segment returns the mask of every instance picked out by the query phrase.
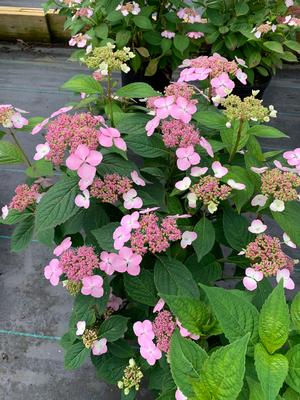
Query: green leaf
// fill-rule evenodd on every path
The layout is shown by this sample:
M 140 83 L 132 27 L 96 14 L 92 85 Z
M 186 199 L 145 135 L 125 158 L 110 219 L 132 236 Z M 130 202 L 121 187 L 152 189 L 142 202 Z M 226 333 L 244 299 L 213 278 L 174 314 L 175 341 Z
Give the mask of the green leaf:
M 300 394 L 300 344 L 297 344 L 288 351 L 286 356 L 287 356 L 289 367 L 288 375 L 286 380 L 287 384 L 299 394 Z
M 221 278 L 222 274 L 222 268 L 219 262 L 217 262 L 214 256 L 210 253 L 204 257 L 199 263 L 198 263 L 196 254 L 191 255 L 185 262 L 185 264 L 191 272 L 194 278 L 197 283 L 202 283 L 207 285 L 211 285 L 215 281 Z
M 156 289 L 154 282 L 153 274 L 149 271 L 144 269 L 138 276 L 131 276 L 127 274 L 124 275 L 124 281 L 125 289 L 127 293 L 133 300 L 146 305 L 153 306 L 157 303 L 158 299 L 157 300 Z
M 131 83 L 122 87 L 116 91 L 116 95 L 121 97 L 138 98 L 143 98 L 148 97 L 157 96 L 158 94 L 149 84 L 140 82 L 134 82 L 136 83 Z
M 108 342 L 112 342 L 124 337 L 124 335 L 127 330 L 127 326 L 128 318 L 118 315 L 109 318 L 104 321 L 100 326 L 99 332 L 100 338 L 106 338 Z
M 89 354 L 90 353 L 90 349 L 86 348 L 83 343 L 82 341 L 77 341 L 71 345 L 66 352 L 65 355 L 64 367 L 68 370 L 72 370 L 78 368 L 82 365 Z
M 32 212 L 26 210 L 21 213 L 15 209 L 9 209 L 9 212 L 6 218 L 4 220 L 1 216 L 0 219 L 0 223 L 2 224 L 9 225 L 13 225 L 17 223 L 21 222 L 25 220 L 32 215 Z
M 235 34 L 231 32 L 227 35 L 225 37 L 224 41 L 226 46 L 228 50 L 233 51 L 236 49 L 237 45 L 237 38 Z
M 187 37 L 177 33 L 174 38 L 174 45 L 176 49 L 182 53 L 188 48 L 189 44 L 189 40 Z
M 94 27 L 94 31 L 97 37 L 101 39 L 106 39 L 108 36 L 108 25 L 104 23 L 102 23 Z
M 284 42 L 285 47 L 286 46 L 292 50 L 298 53 L 299 55 L 300 53 L 300 43 L 296 41 L 290 40 L 288 40 Z
M 300 203 L 297 201 L 285 202 L 285 210 L 282 212 L 271 212 L 274 219 L 284 232 L 286 232 L 293 242 L 300 248 Z
M 252 49 L 250 54 L 247 60 L 247 64 L 249 68 L 253 68 L 260 64 L 261 60 L 261 53 L 257 50 Z
M 158 292 L 163 294 L 176 295 L 188 297 L 192 297 L 199 298 L 199 291 L 196 283 L 193 278 L 191 273 L 186 267 L 186 266 L 179 261 L 174 259 L 168 259 L 165 255 L 156 261 L 154 269 L 154 281 Z
M 149 18 L 148 18 L 144 16 L 138 15 L 133 17 L 133 20 L 136 26 L 142 29 L 147 30 L 152 30 L 153 28 L 152 24 Z
M 15 229 L 14 230 L 11 239 L 11 251 L 16 252 L 22 251 L 29 244 L 33 237 L 34 227 L 34 216 L 32 215 L 26 219 L 19 223 Z
M 294 298 L 291 305 L 291 309 L 290 310 L 292 323 L 294 328 L 300 333 L 300 292 L 298 292 Z
M 271 354 L 284 345 L 288 338 L 290 323 L 289 311 L 286 302 L 282 282 L 277 285 L 264 304 L 261 310 L 259 318 L 259 335 L 262 342 L 268 351 Z
M 169 151 L 165 147 L 161 137 L 161 135 L 155 134 L 150 137 L 146 135 L 142 135 L 139 133 L 127 136 L 125 140 L 129 148 L 135 153 L 143 157 L 148 158 L 165 157 L 169 155 Z
M 22 154 L 18 147 L 14 144 L 7 141 L 1 140 L 0 143 L 0 165 L 3 164 L 15 164 L 24 163 L 24 159 Z
M 53 166 L 51 162 L 47 160 L 43 159 L 42 159 L 35 162 L 31 166 L 26 169 L 26 175 L 32 178 L 37 178 L 43 176 L 52 176 L 54 175 Z
M 60 338 L 60 339 L 59 343 L 61 347 L 63 347 L 64 350 L 66 350 L 73 345 L 73 344 L 77 338 L 74 332 L 75 331 L 70 331 L 66 333 Z
M 284 51 L 282 46 L 279 42 L 271 41 L 267 41 L 263 43 L 263 45 L 266 49 L 276 53 L 282 54 Z
M 267 298 L 271 293 L 273 289 L 269 279 L 263 279 L 262 281 L 258 282 L 252 302 L 257 308 L 259 310 L 261 309 Z
M 120 30 L 119 32 L 118 30 L 116 37 L 116 41 L 117 47 L 121 49 L 122 48 L 127 45 L 131 37 L 131 32 L 127 30 Z
M 156 57 L 158 58 L 151 59 L 148 64 L 145 70 L 145 76 L 151 76 L 155 75 L 158 69 L 158 65 L 160 60 L 160 57 Z
M 281 54 L 281 59 L 282 59 L 289 62 L 298 62 L 298 59 L 296 55 L 289 51 L 285 51 L 283 54 L 282 56 Z
M 225 237 L 227 241 L 233 249 L 240 251 L 247 246 L 247 244 L 253 240 L 254 237 L 255 236 L 248 231 L 249 223 L 247 219 L 243 216 L 238 214 L 230 207 L 226 207 L 224 211 L 223 218 L 223 226 Z
M 214 245 L 215 241 L 215 232 L 212 222 L 205 217 L 201 217 L 203 218 L 198 222 L 194 228 L 194 230 L 197 234 L 197 238 L 192 244 L 197 255 L 199 261 L 207 254 L 208 254 Z
M 231 166 L 227 175 L 221 179 L 226 183 L 229 179 L 233 179 L 237 182 L 245 184 L 245 190 L 232 190 L 232 198 L 234 202 L 239 213 L 240 213 L 243 206 L 249 201 L 253 194 L 255 188 L 253 183 L 246 169 L 238 166 Z
M 163 293 L 159 293 L 159 296 L 163 298 L 166 302 L 170 308 L 172 312 L 178 319 L 185 329 L 194 334 L 199 336 L 206 335 L 211 331 L 214 326 L 216 321 L 212 315 L 210 308 L 203 302 L 197 299 L 189 297 L 185 297 L 176 295 L 167 295 Z
M 218 130 L 223 129 L 224 129 L 226 125 L 227 119 L 222 113 L 215 111 L 199 111 L 193 115 L 193 119 L 194 119 L 202 125 L 203 125 L 209 128 Z
M 110 174 L 114 173 L 118 174 L 122 176 L 130 176 L 130 173 L 134 170 L 138 169 L 135 164 L 131 161 L 129 160 L 125 160 L 124 158 L 117 154 L 107 154 L 104 158 L 100 165 L 97 167 L 97 171 L 102 175 Z
M 46 230 L 40 231 L 35 233 L 35 239 L 41 243 L 51 248 L 54 243 L 54 228 L 51 228 Z
M 108 224 L 101 227 L 102 228 L 96 229 L 91 231 L 92 234 L 96 239 L 98 243 L 102 250 L 108 251 L 111 252 L 115 252 L 114 246 L 113 233 L 115 229 L 119 226 L 119 222 L 113 222 Z
M 267 352 L 262 344 L 258 343 L 255 348 L 255 366 L 260 383 L 265 394 L 265 400 L 275 400 L 284 382 L 288 372 L 288 361 L 286 357 L 281 354 L 277 354 L 271 355 Z
M 96 374 L 99 379 L 104 380 L 108 383 L 112 384 L 116 384 L 120 379 L 121 381 L 124 371 L 124 370 L 128 363 L 128 359 L 115 356 L 109 353 L 99 356 L 91 356 L 92 362 L 96 369 Z
M 200 373 L 203 363 L 207 357 L 206 352 L 201 347 L 191 340 L 182 337 L 176 329 L 172 336 L 169 357 L 170 355 L 171 373 L 177 387 L 187 396 L 193 396 L 193 391 L 191 385 L 192 381 L 199 380 L 200 378 Z
M 285 400 L 300 400 L 300 394 L 299 394 L 296 392 L 291 388 L 287 388 L 287 389 L 284 393 L 282 399 Z
M 258 137 L 269 138 L 281 138 L 288 137 L 288 136 L 276 128 L 270 126 L 262 125 L 254 125 L 246 132 L 249 134 L 250 134 L 254 135 Z
M 208 400 L 212 399 L 217 400 L 233 400 L 237 398 L 242 388 L 245 371 L 245 358 L 249 336 L 247 334 L 246 336 L 228 345 L 214 351 L 209 358 L 205 360 L 201 371 L 201 376 L 198 383 L 194 384 L 194 388 L 197 400 Z
M 256 344 L 258 340 L 258 324 L 259 314 L 256 308 L 248 301 L 244 298 L 236 294 L 236 292 L 220 288 L 201 285 L 208 298 L 214 312 L 222 328 L 227 339 L 232 342 L 242 337 L 249 332 L 250 336 L 249 343 L 252 345 Z
M 62 85 L 62 88 L 66 90 L 72 91 L 78 93 L 95 94 L 99 94 L 99 95 L 103 93 L 103 89 L 99 82 L 90 76 L 82 74 L 81 74 L 73 76 L 70 80 L 69 80 Z
M 42 198 L 36 209 L 36 230 L 38 231 L 45 230 L 63 223 L 76 214 L 79 210 L 74 201 L 78 190 L 78 177 L 65 177 L 51 187 Z
M 248 2 L 246 2 L 242 0 L 237 0 L 235 6 L 236 15 L 239 16 L 246 15 L 249 11 L 249 7 L 247 3 Z
M 127 359 L 134 356 L 134 352 L 132 348 L 128 343 L 127 341 L 123 339 L 120 339 L 114 342 L 110 342 L 108 345 L 109 352 L 113 354 L 115 356 L 119 358 L 125 358 Z

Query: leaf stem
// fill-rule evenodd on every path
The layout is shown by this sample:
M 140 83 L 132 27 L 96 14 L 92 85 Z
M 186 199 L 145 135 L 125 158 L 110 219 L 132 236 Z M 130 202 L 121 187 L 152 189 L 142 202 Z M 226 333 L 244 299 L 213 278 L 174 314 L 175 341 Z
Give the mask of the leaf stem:
M 231 163 L 235 155 L 238 150 L 241 138 L 242 130 L 244 121 L 241 119 L 240 118 L 239 126 L 237 134 L 237 138 L 234 146 L 230 154 L 230 156 L 228 162 Z
M 24 159 L 30 168 L 32 165 L 30 161 L 22 147 L 19 142 L 15 134 L 12 129 L 9 129 L 9 131 L 16 145 L 22 154 L 22 155 Z
M 109 111 L 111 123 L 112 127 L 113 125 L 113 109 L 112 100 L 111 83 L 111 76 L 109 72 L 107 79 L 107 94 L 109 107 Z

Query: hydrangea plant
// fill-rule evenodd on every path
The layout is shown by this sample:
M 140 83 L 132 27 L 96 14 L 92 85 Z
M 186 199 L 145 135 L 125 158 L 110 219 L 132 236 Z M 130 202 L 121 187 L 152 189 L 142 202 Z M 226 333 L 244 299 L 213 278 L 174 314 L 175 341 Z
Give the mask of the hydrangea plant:
M 235 77 L 246 79 L 238 64 L 215 54 L 213 58 L 184 60 L 179 78 L 159 93 L 144 83 L 131 84 L 116 90 L 111 73 L 129 60 L 131 51 L 124 49 L 122 56 L 109 45 L 92 52 L 87 61 L 92 69 L 97 69 L 107 51 L 107 73 L 101 83 L 88 75 L 79 75 L 66 82 L 64 87 L 77 93 L 85 93 L 87 98 L 58 110 L 45 119 L 25 119 L 19 110 L 9 104 L 0 106 L 0 123 L 16 137 L 13 128 L 30 130 L 33 135 L 44 135 L 43 143 L 37 145 L 33 163 L 29 161 L 27 182 L 18 186 L 10 203 L 2 208 L 1 224 L 17 224 L 12 237 L 12 251 L 22 251 L 34 238 L 50 247 L 48 264 L 39 272 L 54 286 L 61 285 L 74 300 L 68 330 L 61 339 L 67 369 L 79 368 L 89 356 L 100 378 L 119 387 L 122 398 L 135 399 L 142 384 L 147 384 L 155 399 L 168 400 L 298 399 L 300 394 L 299 360 L 300 356 L 300 298 L 297 294 L 292 302 L 286 300 L 284 290 L 294 290 L 293 272 L 297 262 L 289 252 L 300 245 L 300 207 L 298 191 L 300 184 L 300 150 L 263 152 L 259 142 L 260 138 L 283 138 L 286 134 L 266 124 L 277 115 L 273 106 L 266 106 L 256 98 L 257 93 L 243 100 L 231 94 Z M 1 140 L 0 163 L 22 161 L 25 157 L 18 147 Z M 272 219 L 283 232 L 279 237 L 272 235 Z M 135 103 L 137 98 L 145 100 L 145 106 Z M 79 109 L 88 105 L 89 111 Z M 14 148 L 15 160 L 10 152 Z

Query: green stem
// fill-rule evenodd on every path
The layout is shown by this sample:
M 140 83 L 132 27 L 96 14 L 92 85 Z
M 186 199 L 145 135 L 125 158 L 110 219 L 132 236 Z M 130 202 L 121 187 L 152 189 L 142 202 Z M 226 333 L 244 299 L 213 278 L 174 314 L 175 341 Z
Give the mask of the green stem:
M 111 82 L 111 76 L 109 72 L 107 80 L 107 94 L 109 107 L 109 111 L 111 123 L 112 127 L 113 125 L 113 106 L 112 99 Z
M 24 159 L 28 165 L 30 168 L 32 164 L 31 163 L 29 159 L 23 149 L 16 137 L 12 129 L 9 129 L 9 131 L 16 145 L 22 154 Z
M 238 150 L 241 138 L 242 130 L 244 121 L 241 118 L 239 125 L 238 131 L 237 134 L 237 138 L 234 146 L 230 154 L 230 156 L 228 162 L 231 163 L 235 155 Z

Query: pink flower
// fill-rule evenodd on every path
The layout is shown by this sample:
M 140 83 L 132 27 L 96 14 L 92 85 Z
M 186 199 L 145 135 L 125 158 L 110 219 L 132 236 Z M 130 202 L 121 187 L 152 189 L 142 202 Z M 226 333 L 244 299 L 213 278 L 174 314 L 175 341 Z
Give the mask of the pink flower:
M 179 170 L 184 171 L 188 169 L 193 165 L 195 165 L 199 164 L 200 160 L 200 158 L 199 154 L 194 151 L 194 147 L 193 146 L 189 146 L 186 148 L 179 148 L 176 150 L 177 162 L 177 166 Z
M 204 33 L 200 32 L 189 32 L 185 35 L 188 37 L 192 39 L 198 39 L 204 36 Z
M 114 243 L 114 247 L 116 250 L 120 250 L 129 239 L 130 241 L 131 234 L 127 227 L 121 226 L 120 226 L 114 231 L 113 235 Z
M 214 172 L 215 177 L 217 178 L 221 178 L 225 176 L 228 172 L 228 170 L 225 166 L 224 168 L 219 161 L 216 161 L 212 163 L 212 168 Z
M 155 211 L 156 211 L 161 207 L 151 207 L 153 208 L 148 208 L 140 210 L 139 213 L 141 214 L 145 214 Z
M 257 287 L 257 282 L 261 281 L 264 277 L 264 276 L 263 272 L 259 271 L 257 271 L 253 268 L 247 268 L 245 272 L 246 273 L 246 277 L 243 278 L 243 284 L 247 290 L 252 291 L 256 289 Z
M 69 41 L 69 45 L 72 46 L 77 46 L 78 48 L 82 48 L 86 46 L 87 42 L 90 38 L 90 36 L 86 34 L 79 33 L 79 34 L 74 35 Z
M 265 195 L 259 194 L 257 195 L 252 199 L 251 204 L 253 207 L 258 206 L 262 207 L 266 204 L 268 197 Z
M 107 308 L 111 308 L 112 310 L 117 311 L 119 310 L 123 303 L 123 302 L 122 298 L 115 296 L 111 291 L 110 295 L 109 300 L 107 304 Z
M 9 213 L 9 209 L 7 205 L 3 206 L 1 210 L 2 212 L 2 218 L 4 221 L 7 217 Z
M 178 400 L 187 400 L 187 397 L 180 391 L 181 390 L 177 388 L 175 395 L 175 399 Z
M 84 321 L 78 321 L 76 325 L 77 329 L 76 331 L 76 335 L 79 336 L 83 335 L 84 332 L 86 328 L 86 322 Z
M 75 198 L 75 203 L 78 207 L 88 209 L 90 205 L 90 194 L 88 190 L 83 190 L 82 194 L 78 194 Z
M 140 353 L 143 358 L 147 361 L 149 365 L 153 366 L 156 362 L 158 360 L 162 357 L 162 352 L 158 348 L 152 341 L 147 339 L 143 341 L 143 344 L 140 349 Z
M 197 109 L 196 105 L 192 102 L 181 96 L 177 96 L 176 103 L 171 106 L 170 111 L 170 115 L 174 118 L 183 122 L 184 123 L 189 123 L 191 119 L 193 114 L 197 111 Z
M 292 166 L 298 166 L 300 163 L 300 148 L 297 148 L 292 151 L 287 151 L 283 153 L 283 157 L 286 159 L 288 164 Z
M 80 190 L 84 192 L 89 186 L 93 184 L 94 178 L 83 178 L 81 179 L 80 179 L 78 184 L 80 189 Z
M 146 185 L 145 181 L 141 178 L 139 176 L 137 171 L 132 171 L 131 174 L 132 181 L 137 185 L 140 186 L 144 186 Z
M 211 84 L 214 90 L 215 94 L 223 98 L 230 94 L 231 92 L 235 86 L 234 82 L 230 79 L 228 73 L 225 72 L 220 75 L 216 77 L 211 80 Z
M 139 221 L 138 223 L 139 217 L 139 213 L 140 212 L 136 211 L 131 214 L 127 215 L 125 215 L 121 220 L 121 226 L 123 227 L 130 232 L 133 230 L 131 229 L 138 229 L 140 226 Z
M 154 313 L 157 312 L 161 311 L 163 308 L 165 304 L 165 302 L 161 297 L 155 306 L 153 310 Z
M 92 346 L 92 354 L 96 356 L 104 354 L 108 351 L 107 346 L 107 339 L 105 338 L 101 338 L 103 339 L 97 340 L 95 341 Z
M 36 125 L 33 129 L 31 133 L 33 134 L 31 135 L 34 135 L 40 132 L 48 123 L 50 119 L 51 118 L 47 118 L 40 123 Z
M 147 123 L 145 128 L 147 133 L 147 136 L 152 136 L 156 128 L 159 126 L 160 122 L 160 118 L 156 116 L 157 117 L 155 117 Z
M 168 39 L 171 39 L 175 37 L 175 33 L 170 31 L 165 30 L 161 32 L 161 36 Z
M 36 153 L 33 158 L 35 159 L 33 160 L 40 160 L 46 156 L 50 151 L 50 147 L 48 143 L 47 142 L 43 144 L 38 144 L 36 147 Z
M 58 110 L 54 112 L 50 115 L 50 118 L 53 118 L 59 115 L 67 112 L 73 109 L 73 106 L 65 106 L 67 107 L 63 107 Z
M 155 336 L 153 331 L 153 327 L 151 321 L 147 320 L 142 321 L 144 322 L 140 321 L 135 322 L 133 326 L 133 330 L 135 334 L 138 338 L 145 337 L 149 339 L 150 341 L 154 339 Z
M 179 328 L 180 333 L 182 337 L 188 337 L 194 340 L 197 340 L 201 337 L 197 335 L 195 335 L 191 333 L 185 328 L 182 325 L 178 319 L 177 318 L 176 323 Z
M 262 220 L 256 219 L 255 220 L 254 219 L 249 227 L 248 226 L 248 231 L 252 232 L 250 233 L 259 234 L 265 232 L 267 228 L 267 225 L 263 224 Z
M 291 290 L 295 289 L 295 285 L 294 281 L 290 277 L 290 272 L 289 270 L 285 268 L 277 271 L 276 278 L 277 283 L 279 283 L 282 278 L 283 280 L 283 284 L 284 288 Z
M 140 264 L 143 258 L 139 255 L 134 253 L 131 248 L 127 247 L 124 247 L 120 249 L 118 257 L 115 258 L 113 262 L 114 268 L 119 272 L 125 272 L 125 271 L 130 275 L 135 276 L 139 275 L 140 271 Z
M 178 190 L 183 191 L 187 190 L 190 187 L 191 183 L 191 179 L 188 177 L 184 177 L 183 180 L 179 181 L 175 183 L 175 186 Z
M 264 173 L 267 169 L 268 171 L 268 167 L 251 167 L 250 169 L 255 173 L 259 174 L 259 175 Z
M 57 259 L 52 259 L 49 264 L 44 269 L 44 275 L 46 279 L 50 280 L 51 285 L 56 286 L 58 285 L 60 276 L 63 272 L 61 266 L 60 268 L 59 260 Z
M 86 145 L 80 144 L 77 148 L 74 153 L 69 156 L 66 161 L 67 167 L 72 170 L 76 170 L 79 177 L 83 179 L 91 179 L 95 177 L 96 171 L 96 166 L 100 164 L 103 158 L 102 154 L 95 150 L 90 150 Z
M 82 281 L 83 286 L 81 289 L 81 293 L 84 295 L 90 295 L 96 298 L 98 298 L 102 297 L 104 293 L 103 286 L 103 279 L 101 276 L 97 275 L 91 275 L 93 276 L 88 276 L 83 278 Z
M 197 239 L 197 233 L 195 232 L 189 231 L 185 231 L 184 233 L 183 231 L 182 238 L 180 244 L 183 249 L 185 249 L 187 246 L 193 244 L 191 243 Z
M 101 251 L 100 257 L 101 261 L 99 265 L 100 269 L 106 273 L 108 275 L 112 275 L 115 271 L 113 264 L 115 253 L 110 253 L 103 251 L 102 253 Z
M 200 143 L 199 143 L 201 147 L 205 150 L 206 150 L 207 154 L 211 157 L 214 157 L 214 153 L 212 147 L 208 141 L 202 136 L 200 139 Z
M 182 70 L 180 74 L 180 79 L 179 77 L 178 82 L 182 82 L 197 81 L 201 81 L 207 79 L 212 69 L 208 68 L 186 68 Z
M 109 128 L 100 128 L 100 132 L 98 136 L 99 143 L 104 147 L 112 147 L 113 145 L 119 149 L 125 151 L 127 150 L 127 146 L 125 142 L 121 137 L 121 135 L 119 131 L 115 128 L 107 127 Z
M 246 85 L 247 83 L 247 74 L 245 73 L 240 69 L 239 68 L 236 72 L 236 77 L 242 84 Z
M 72 245 L 71 237 L 67 237 L 54 249 L 53 254 L 58 257 L 65 251 L 71 247 Z
M 192 167 L 191 170 L 191 176 L 196 177 L 198 177 L 204 175 L 208 170 L 208 168 L 206 167 Z
M 233 179 L 229 179 L 227 182 L 227 184 L 231 187 L 236 190 L 243 190 L 247 187 L 242 183 L 239 183 L 237 182 Z
M 138 209 L 142 207 L 143 206 L 143 202 L 141 198 L 137 196 L 137 193 L 135 189 L 130 189 L 127 193 L 123 194 L 124 203 L 124 207 L 129 210 L 135 208 L 133 209 Z
M 171 109 L 175 101 L 174 96 L 167 96 L 165 97 L 161 97 L 159 98 L 154 101 L 154 105 L 156 108 L 156 114 L 157 118 L 161 119 L 165 119 L 166 118 L 170 115 Z

